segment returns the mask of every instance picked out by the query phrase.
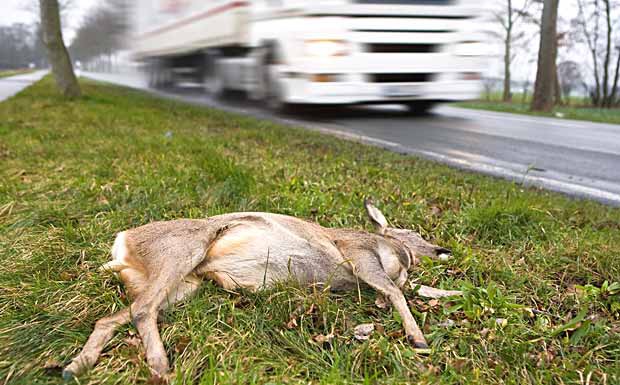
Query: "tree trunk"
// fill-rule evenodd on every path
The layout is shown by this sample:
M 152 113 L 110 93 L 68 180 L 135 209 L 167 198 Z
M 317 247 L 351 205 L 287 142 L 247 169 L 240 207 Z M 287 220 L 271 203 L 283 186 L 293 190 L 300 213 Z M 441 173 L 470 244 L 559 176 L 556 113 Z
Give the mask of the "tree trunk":
M 618 85 L 620 73 L 620 47 L 619 45 L 618 50 L 617 62 L 616 64 L 614 80 L 612 88 L 612 92 L 610 98 L 610 103 L 612 104 L 616 103 L 616 98 L 618 90 Z
M 556 81 L 557 68 L 556 64 L 557 52 L 557 17 L 559 0 L 544 0 L 540 45 L 538 59 L 538 64 L 534 95 L 531 107 L 532 111 L 544 111 L 549 112 L 553 109 L 555 98 L 555 94 L 554 90 Z
M 502 98 L 503 102 L 512 102 L 511 81 L 511 69 L 510 63 L 511 47 L 511 43 L 507 40 L 505 44 L 504 70 L 504 77 L 503 96 Z
M 595 90 L 593 100 L 593 104 L 596 106 L 600 106 L 601 98 L 601 83 L 600 76 L 598 70 L 598 55 L 596 49 L 591 49 L 591 53 L 593 60 L 593 65 L 595 81 Z
M 608 0 L 604 0 L 606 16 L 607 27 L 606 42 L 606 50 L 604 62 L 603 86 L 603 96 L 602 107 L 610 107 L 611 104 L 609 98 L 609 66 L 611 54 L 611 47 L 612 31 L 610 1 Z
M 57 0 L 39 0 L 41 19 L 43 41 L 45 45 L 49 61 L 52 67 L 52 71 L 58 87 L 64 96 L 70 98 L 76 98 L 81 96 L 81 91 L 73 70 L 72 63 L 65 45 L 63 41 L 59 11 L 59 5 Z
M 511 81 L 511 60 L 512 62 L 511 54 L 512 56 L 511 50 L 513 21 L 512 16 L 513 9 L 512 8 L 512 0 L 508 0 L 507 5 L 507 16 L 508 18 L 506 28 L 505 48 L 504 61 L 504 79 L 503 96 L 502 98 L 503 102 L 512 102 Z

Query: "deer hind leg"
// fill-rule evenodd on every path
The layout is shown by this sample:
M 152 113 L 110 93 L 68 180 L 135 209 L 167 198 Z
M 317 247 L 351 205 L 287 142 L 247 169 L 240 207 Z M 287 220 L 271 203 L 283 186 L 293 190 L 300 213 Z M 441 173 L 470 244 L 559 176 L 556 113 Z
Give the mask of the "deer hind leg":
M 170 259 L 170 263 L 162 267 L 158 275 L 150 279 L 149 285 L 130 307 L 132 321 L 140 334 L 145 351 L 147 362 L 152 372 L 154 381 L 165 380 L 169 371 L 169 362 L 157 326 L 157 319 L 159 310 L 185 297 L 194 291 L 199 285 L 194 276 L 190 274 L 206 253 L 205 249 L 187 247 L 191 250 L 179 250 L 177 257 L 182 260 L 192 261 L 192 263 L 179 264 L 177 259 Z M 194 251 L 201 255 L 192 255 Z
M 146 358 L 148 364 L 150 368 L 155 382 L 165 381 L 167 375 L 169 371 L 169 363 L 166 352 L 157 327 L 157 321 L 159 310 L 177 301 L 179 297 L 178 294 L 179 285 L 184 285 L 182 279 L 174 278 L 174 275 L 164 273 L 150 283 L 151 284 L 143 294 L 139 296 L 131 306 L 131 318 L 139 333 L 145 350 Z
M 129 322 L 130 318 L 129 308 L 125 308 L 109 316 L 100 319 L 96 322 L 95 327 L 84 347 L 81 351 L 63 371 L 63 378 L 68 381 L 74 376 L 78 375 L 94 366 L 104 347 L 113 336 L 117 328 Z
M 116 330 L 121 326 L 130 322 L 131 318 L 129 308 L 126 308 L 106 317 L 100 319 L 95 323 L 95 327 L 81 351 L 63 371 L 63 377 L 67 379 L 80 374 L 93 367 L 107 343 L 111 340 Z M 120 277 L 131 297 L 135 298 L 144 290 L 146 283 L 146 279 L 141 271 L 136 269 L 124 266 L 125 267 L 120 273 Z
M 191 273 L 184 278 L 176 287 L 169 291 L 167 296 L 160 306 L 160 310 L 163 310 L 191 296 L 202 284 L 202 280 L 195 274 Z

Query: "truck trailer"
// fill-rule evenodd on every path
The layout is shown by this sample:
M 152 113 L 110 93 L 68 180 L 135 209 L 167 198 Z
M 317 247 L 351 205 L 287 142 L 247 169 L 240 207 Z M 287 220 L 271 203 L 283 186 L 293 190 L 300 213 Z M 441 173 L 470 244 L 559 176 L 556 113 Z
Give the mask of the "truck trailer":
M 424 112 L 438 102 L 476 99 L 481 91 L 481 73 L 485 64 L 480 26 L 483 2 L 469 0 L 139 0 L 135 3 L 132 41 L 134 57 L 143 63 L 151 87 L 165 87 L 181 79 L 190 79 L 203 85 L 206 91 L 216 97 L 232 90 L 241 91 L 275 109 L 294 104 L 404 104 L 415 112 Z

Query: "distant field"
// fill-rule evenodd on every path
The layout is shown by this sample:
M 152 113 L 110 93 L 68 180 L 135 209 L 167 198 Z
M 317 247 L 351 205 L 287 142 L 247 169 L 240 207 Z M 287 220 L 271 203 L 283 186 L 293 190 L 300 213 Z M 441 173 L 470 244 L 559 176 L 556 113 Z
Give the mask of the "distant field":
M 10 77 L 13 76 L 25 74 L 35 72 L 35 70 L 29 69 L 18 69 L 16 70 L 0 70 L 0 78 Z
M 605 123 L 620 124 L 620 108 L 605 109 L 588 107 L 586 99 L 574 97 L 570 99 L 570 103 L 564 106 L 557 106 L 552 113 L 542 113 L 530 111 L 531 96 L 523 97 L 523 94 L 514 94 L 512 103 L 505 103 L 501 101 L 501 95 L 494 93 L 477 101 L 457 103 L 458 106 L 466 108 L 523 114 L 539 116 L 557 117 L 569 119 Z
M 373 291 L 334 294 L 284 285 L 266 292 L 234 294 L 207 282 L 194 298 L 161 315 L 160 331 L 178 384 L 406 384 L 620 384 L 620 285 L 613 283 L 620 280 L 620 210 L 462 171 L 420 159 L 248 117 L 158 99 L 136 91 L 83 81 L 84 99 L 68 102 L 60 99 L 49 77 L 0 105 L 0 369 L 0 384 L 61 384 L 60 368 L 80 350 L 97 319 L 128 305 L 124 289 L 116 278 L 96 269 L 107 261 L 115 232 L 152 221 L 185 217 L 196 218 L 232 211 L 269 211 L 294 215 L 337 227 L 371 228 L 362 209 L 362 198 L 372 196 L 394 226 L 419 229 L 429 240 L 452 249 L 456 258 L 444 264 L 426 260 L 412 272 L 405 295 L 432 348 L 429 355 L 418 355 L 404 339 L 398 314 L 375 307 Z M 149 373 L 134 326 L 126 326 L 115 336 L 94 370 L 78 379 L 80 384 L 147 384 Z M 413 288 L 417 283 L 465 290 L 464 298 L 436 302 L 415 297 Z M 353 339 L 353 326 L 373 321 L 377 329 L 367 342 Z

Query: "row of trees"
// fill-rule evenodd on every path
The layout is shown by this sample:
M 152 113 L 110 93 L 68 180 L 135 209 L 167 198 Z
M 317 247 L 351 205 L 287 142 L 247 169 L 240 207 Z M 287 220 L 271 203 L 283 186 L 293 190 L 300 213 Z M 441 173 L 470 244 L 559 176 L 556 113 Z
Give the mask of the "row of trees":
M 541 5 L 541 0 L 528 0 L 518 9 L 513 7 L 513 0 L 506 0 L 508 5 L 504 14 L 498 14 L 496 19 L 501 20 L 506 34 L 504 41 L 506 46 L 505 55 L 506 74 L 504 96 L 510 98 L 510 67 L 513 57 L 511 48 L 514 39 L 520 37 L 513 35 L 514 28 L 519 19 L 540 20 L 540 42 L 537 72 L 532 110 L 551 110 L 560 91 L 560 84 L 556 62 L 559 42 L 563 35 L 557 33 L 557 17 L 559 0 L 542 0 L 542 17 L 538 19 L 530 7 Z M 71 48 L 75 59 L 86 61 L 105 55 L 109 56 L 120 47 L 128 25 L 125 18 L 127 4 L 126 0 L 108 0 L 105 6 L 99 7 L 96 12 L 91 13 L 79 29 Z M 58 0 L 39 0 L 41 17 L 42 35 L 55 76 L 60 87 L 67 96 L 79 96 L 79 88 L 75 79 L 67 50 L 63 42 L 60 24 L 60 9 Z M 601 105 L 608 106 L 615 100 L 616 90 L 609 92 L 609 79 L 610 41 L 612 34 L 610 0 L 578 0 L 583 2 L 584 9 L 587 1 L 596 5 L 601 1 L 607 5 L 607 48 L 604 64 L 604 74 L 602 82 L 597 82 L 595 98 L 602 101 Z M 598 32 L 590 39 L 594 53 L 596 71 Z M 584 31 L 589 28 L 584 21 Z M 616 72 L 615 85 L 618 77 Z
M 124 48 L 129 22 L 127 18 L 129 3 L 125 0 L 108 0 L 101 5 L 90 12 L 84 19 L 81 25 L 76 32 L 76 36 L 69 49 L 74 59 L 83 63 L 96 62 L 109 64 L 114 53 Z
M 33 64 L 39 67 L 45 66 L 46 61 L 43 49 L 39 25 L 31 26 L 21 23 L 17 23 L 9 26 L 0 26 L 0 69 L 13 69 L 26 68 Z
M 503 0 L 501 7 L 494 12 L 494 19 L 501 27 L 501 32 L 496 33 L 496 37 L 504 46 L 504 64 L 503 99 L 506 103 L 512 100 L 512 65 L 518 53 L 524 54 L 532 48 L 528 43 L 539 38 L 548 38 L 553 34 L 554 43 L 547 42 L 548 52 L 542 52 L 545 57 L 539 57 L 539 71 L 541 60 L 554 56 L 554 64 L 556 68 L 553 72 L 554 83 L 553 90 L 555 104 L 562 103 L 563 98 L 567 99 L 573 91 L 578 88 L 584 88 L 594 106 L 611 107 L 620 103 L 618 87 L 618 79 L 620 71 L 620 25 L 620 14 L 618 4 L 612 0 L 563 0 L 569 10 L 571 5 L 578 9 L 578 13 L 568 20 L 558 18 L 557 12 L 559 1 L 554 2 L 537 0 Z M 545 21 L 545 15 L 541 18 L 541 5 L 548 10 L 555 9 Z M 583 61 L 575 62 L 575 57 L 583 57 Z M 561 56 L 569 57 L 556 64 Z
M 618 83 L 620 71 L 620 39 L 618 19 L 619 13 L 614 11 L 618 8 L 618 3 L 608 0 L 577 0 L 580 15 L 572 22 L 575 28 L 574 37 L 586 45 L 591 57 L 592 74 L 595 86 L 591 93 L 591 98 L 594 105 L 601 107 L 610 107 L 619 102 L 617 98 L 618 92 Z M 611 62 L 614 55 L 616 56 L 615 67 Z
M 85 21 L 78 30 L 72 46 L 73 58 L 79 60 L 88 60 L 105 53 L 110 54 L 121 46 L 121 37 L 124 36 L 127 25 L 126 20 L 126 7 L 128 3 L 126 0 L 108 0 L 95 11 L 88 15 Z M 39 0 L 39 8 L 32 11 L 39 13 L 41 22 L 40 35 L 44 44 L 54 77 L 59 88 L 64 95 L 69 98 L 76 98 L 82 94 L 73 69 L 72 61 L 62 35 L 61 20 L 61 9 L 66 8 L 70 5 L 71 0 Z

